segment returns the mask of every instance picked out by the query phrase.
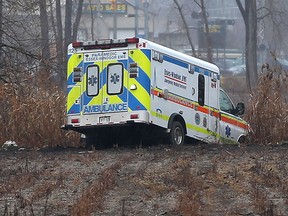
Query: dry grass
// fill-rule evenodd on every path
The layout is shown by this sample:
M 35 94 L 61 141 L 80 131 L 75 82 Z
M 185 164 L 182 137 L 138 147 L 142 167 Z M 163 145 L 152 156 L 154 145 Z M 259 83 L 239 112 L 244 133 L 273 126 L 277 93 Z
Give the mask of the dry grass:
M 191 215 L 193 216 L 200 215 L 201 201 L 202 197 L 201 190 L 203 187 L 204 182 L 201 178 L 200 176 L 196 176 L 191 173 L 189 159 L 178 159 L 175 164 L 173 168 L 177 170 L 178 171 L 176 176 L 174 180 L 176 184 L 177 185 L 181 185 L 183 188 L 183 192 L 179 197 L 179 202 L 178 211 L 183 215 Z
M 107 192 L 108 191 L 115 186 L 116 182 L 116 176 L 117 170 L 118 170 L 122 167 L 124 163 L 128 163 L 131 159 L 130 157 L 125 157 L 117 162 L 111 166 L 107 168 L 100 173 L 99 177 L 100 178 L 95 181 L 89 186 L 87 188 L 82 194 L 81 196 L 71 208 L 71 210 L 70 214 L 72 215 L 79 216 L 83 216 L 90 215 L 97 210 L 101 210 L 104 202 L 104 197 Z
M 56 145 L 65 146 L 75 146 L 79 145 L 80 136 L 75 133 L 62 131 L 60 128 L 64 122 L 65 110 L 65 92 L 53 84 L 38 86 L 28 85 L 23 87 L 12 84 L 2 84 L 0 87 L 0 119 L 3 125 L 0 130 L 0 144 L 8 140 L 16 141 L 19 146 L 26 147 L 46 147 L 44 146 L 55 147 Z
M 288 84 L 287 75 L 279 73 L 277 74 L 275 70 L 270 69 L 268 73 L 260 77 L 259 85 L 258 85 L 250 96 L 250 102 L 248 107 L 248 111 L 246 116 L 247 120 L 250 124 L 253 131 L 251 139 L 253 143 L 264 144 L 273 144 L 282 143 L 288 141 L 288 109 L 287 96 Z
M 246 113 L 243 118 L 250 124 L 252 131 L 249 142 L 255 144 L 260 144 L 265 145 L 281 143 L 288 141 L 288 94 L 287 96 L 288 88 L 288 80 L 287 71 L 285 71 L 281 68 L 277 67 L 269 67 L 267 65 L 263 65 L 258 85 L 253 90 L 250 94 L 246 84 L 246 80 L 245 76 L 237 76 L 227 75 L 221 80 L 221 84 L 224 89 L 231 97 L 234 102 L 243 101 L 246 105 Z

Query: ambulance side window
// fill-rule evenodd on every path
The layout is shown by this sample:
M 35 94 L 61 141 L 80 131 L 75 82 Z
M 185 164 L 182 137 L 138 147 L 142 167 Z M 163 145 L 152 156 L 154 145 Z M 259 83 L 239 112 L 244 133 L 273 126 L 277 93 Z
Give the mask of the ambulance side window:
M 198 102 L 200 106 L 204 106 L 205 102 L 205 78 L 203 74 L 199 74 L 198 79 Z
M 234 105 L 233 104 L 227 95 L 222 91 L 220 91 L 220 110 L 233 114 L 232 113 L 234 109 Z
M 87 80 L 86 78 L 87 86 L 87 95 L 90 96 L 94 96 L 98 95 L 99 91 L 99 67 L 96 65 L 92 65 L 87 67 Z
M 121 94 L 123 90 L 123 65 L 118 63 L 114 64 L 109 64 L 107 68 L 107 93 L 110 95 Z

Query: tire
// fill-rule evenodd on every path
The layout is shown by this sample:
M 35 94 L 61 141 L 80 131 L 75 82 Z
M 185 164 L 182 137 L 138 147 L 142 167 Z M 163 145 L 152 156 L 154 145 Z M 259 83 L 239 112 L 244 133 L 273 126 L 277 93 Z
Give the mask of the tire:
M 172 146 L 182 146 L 184 144 L 185 136 L 184 129 L 181 123 L 177 121 L 174 121 L 172 124 L 172 126 L 170 132 L 170 142 Z

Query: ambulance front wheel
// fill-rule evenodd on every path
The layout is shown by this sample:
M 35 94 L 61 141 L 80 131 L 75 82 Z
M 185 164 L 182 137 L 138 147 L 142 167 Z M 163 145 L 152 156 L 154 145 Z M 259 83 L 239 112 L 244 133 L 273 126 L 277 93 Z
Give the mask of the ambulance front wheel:
M 172 124 L 172 126 L 170 132 L 170 143 L 174 146 L 180 146 L 184 144 L 184 140 L 185 136 L 183 125 L 179 122 L 178 121 L 174 121 Z

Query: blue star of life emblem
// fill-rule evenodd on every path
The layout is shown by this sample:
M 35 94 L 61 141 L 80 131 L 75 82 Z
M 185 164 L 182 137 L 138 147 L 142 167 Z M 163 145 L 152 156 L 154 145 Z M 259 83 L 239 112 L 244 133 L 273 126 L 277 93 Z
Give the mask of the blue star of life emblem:
M 97 76 L 96 78 L 93 74 L 92 76 L 88 78 L 88 84 L 92 86 L 94 86 L 96 84 L 98 79 L 97 80 Z
M 120 76 L 115 73 L 112 75 L 111 74 L 110 81 L 110 82 L 115 84 L 120 81 Z
M 225 133 L 228 138 L 231 134 L 231 128 L 227 125 L 225 129 Z

